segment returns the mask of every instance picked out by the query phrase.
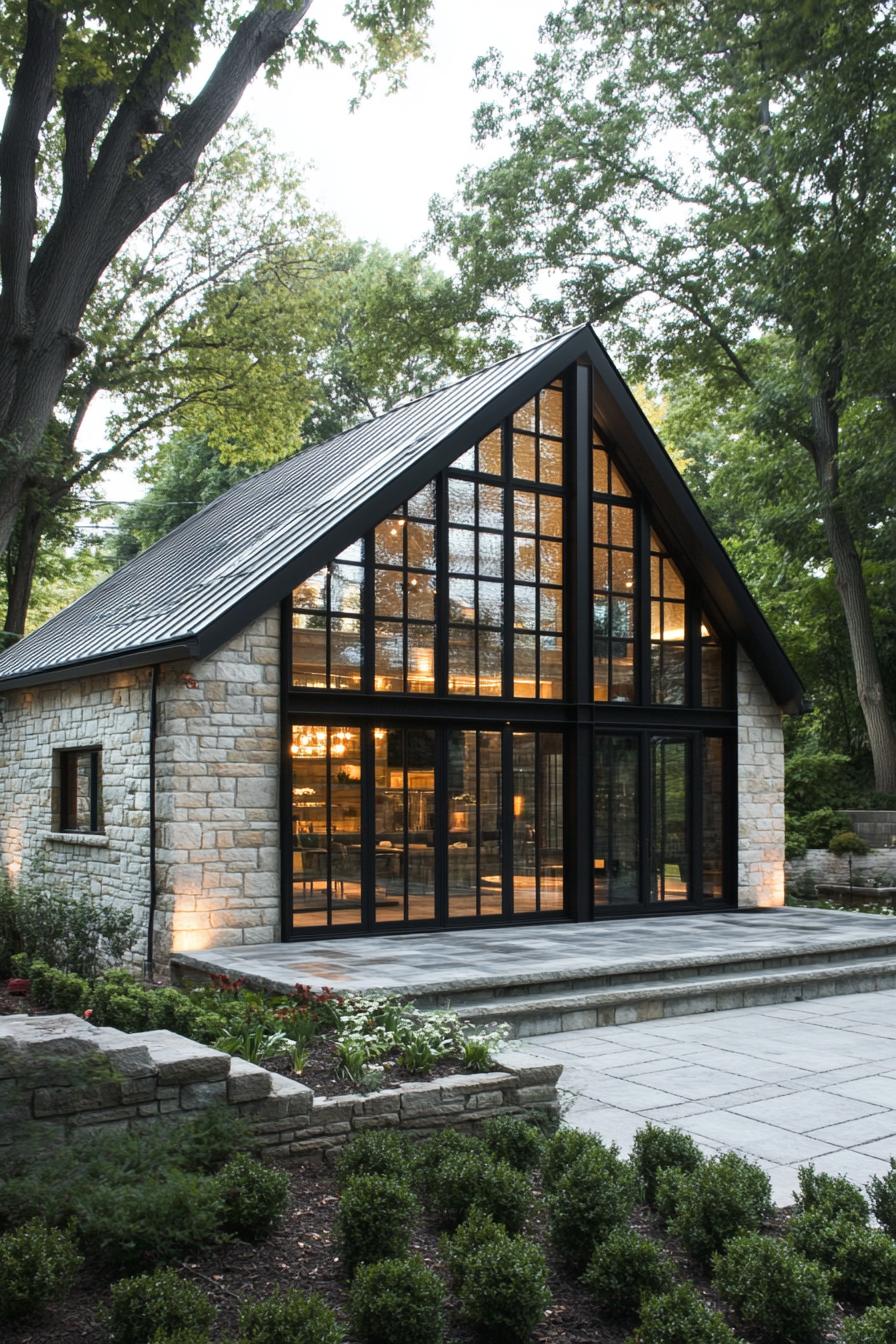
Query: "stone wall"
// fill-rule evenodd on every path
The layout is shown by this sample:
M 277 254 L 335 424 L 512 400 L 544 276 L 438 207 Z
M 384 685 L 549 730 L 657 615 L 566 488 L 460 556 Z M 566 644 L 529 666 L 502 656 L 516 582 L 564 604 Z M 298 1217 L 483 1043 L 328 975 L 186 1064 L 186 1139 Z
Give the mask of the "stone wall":
M 155 955 L 163 962 L 172 950 L 198 950 L 225 945 L 271 942 L 279 937 L 280 904 L 279 774 L 280 768 L 280 716 L 279 693 L 280 612 L 275 607 L 205 660 L 166 665 L 162 670 L 156 750 L 158 903 Z
M 319 1098 L 306 1086 L 166 1030 L 127 1034 L 110 1027 L 96 1028 L 71 1014 L 48 1016 L 11 1016 L 0 1018 L 0 1149 L 25 1143 L 37 1151 L 83 1136 L 189 1119 L 208 1107 L 226 1105 L 249 1126 L 254 1145 L 273 1154 L 329 1159 L 356 1133 L 373 1128 L 399 1128 L 417 1138 L 447 1127 L 471 1131 L 497 1114 L 560 1116 L 556 1087 L 563 1065 L 546 1063 L 513 1049 L 500 1053 L 495 1072 L 452 1076 L 369 1093 Z
M 737 665 L 738 751 L 738 903 L 740 907 L 779 905 L 784 901 L 784 750 L 781 712 L 751 661 L 739 646 Z
M 0 727 L 0 853 L 7 877 L 47 879 L 63 892 L 87 892 L 109 903 L 130 907 L 144 927 L 149 898 L 149 729 L 150 671 L 142 669 L 0 693 L 2 720 Z M 103 834 L 84 836 L 59 832 L 59 781 L 58 752 L 62 749 L 102 747 L 101 784 Z
M 785 880 L 788 888 L 795 884 L 822 883 L 844 884 L 850 882 L 850 865 L 849 856 L 832 854 L 828 849 L 809 849 L 803 857 L 786 861 L 785 867 Z M 871 850 L 867 855 L 853 855 L 851 866 L 853 885 L 859 885 L 868 882 L 872 885 L 896 885 L 896 850 L 889 848 Z

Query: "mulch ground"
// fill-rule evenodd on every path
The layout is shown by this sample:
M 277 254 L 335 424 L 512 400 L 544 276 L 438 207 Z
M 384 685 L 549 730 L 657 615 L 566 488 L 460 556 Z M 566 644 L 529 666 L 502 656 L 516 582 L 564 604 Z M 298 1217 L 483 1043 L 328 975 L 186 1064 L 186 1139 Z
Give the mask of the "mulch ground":
M 210 1248 L 177 1267 L 204 1290 L 217 1309 L 212 1338 L 220 1344 L 236 1337 L 241 1304 L 267 1295 L 276 1288 L 318 1292 L 337 1312 L 343 1322 L 347 1319 L 347 1285 L 333 1233 L 339 1193 L 332 1172 L 317 1165 L 280 1163 L 292 1176 L 291 1202 L 278 1229 L 260 1245 L 237 1242 Z M 540 1243 L 547 1254 L 551 1270 L 552 1305 L 533 1337 L 534 1344 L 624 1344 L 632 1329 L 604 1319 L 584 1289 L 562 1271 L 550 1253 L 541 1195 L 536 1183 L 527 1234 Z M 102 1315 L 108 1300 L 109 1279 L 85 1271 L 75 1292 L 39 1320 L 3 1335 L 4 1344 L 107 1344 Z M 439 1229 L 424 1215 L 412 1240 L 412 1249 L 445 1280 L 449 1321 L 445 1344 L 472 1344 L 473 1337 L 456 1319 L 456 1306 L 439 1249 Z M 653 1214 L 642 1208 L 633 1219 L 636 1229 L 662 1242 L 676 1263 L 682 1278 L 691 1282 L 712 1307 L 723 1309 L 705 1278 L 698 1276 L 678 1244 L 669 1240 Z M 751 1339 L 728 1314 L 739 1339 Z M 831 1329 L 828 1339 L 838 1339 L 838 1329 Z
M 332 1096 L 355 1092 L 394 1088 L 409 1082 L 423 1082 L 453 1075 L 465 1071 L 459 1059 L 441 1061 L 425 1071 L 414 1073 L 400 1066 L 394 1057 L 380 1061 L 378 1067 L 370 1072 L 361 1084 L 355 1084 L 339 1071 L 333 1051 L 333 1040 L 324 1034 L 314 1040 L 310 1048 L 308 1060 L 300 1074 L 295 1072 L 286 1056 L 270 1058 L 263 1065 L 271 1071 L 296 1080 L 309 1087 L 319 1096 Z

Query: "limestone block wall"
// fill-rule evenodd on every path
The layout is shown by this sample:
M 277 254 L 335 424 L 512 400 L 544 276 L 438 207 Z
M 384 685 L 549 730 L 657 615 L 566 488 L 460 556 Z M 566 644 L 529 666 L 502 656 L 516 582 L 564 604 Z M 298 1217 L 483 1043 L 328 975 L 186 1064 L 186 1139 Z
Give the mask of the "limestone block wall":
M 157 883 L 159 892 L 155 925 L 155 954 L 162 963 L 172 950 L 198 950 L 225 945 L 269 942 L 279 938 L 280 898 L 279 785 L 280 753 L 280 706 L 279 699 L 280 613 L 275 607 L 204 660 L 165 665 L 161 672 L 156 750 Z
M 872 849 L 868 854 L 850 856 L 833 854 L 828 849 L 809 849 L 801 858 L 788 860 L 785 866 L 785 879 L 788 887 L 795 885 L 803 886 L 809 883 L 828 883 L 845 884 L 850 882 L 850 872 L 853 885 L 896 886 L 896 850 L 890 848 Z
M 738 754 L 738 903 L 741 908 L 784 904 L 784 748 L 781 712 L 751 661 L 739 646 L 737 664 Z
M 26 690 L 0 692 L 0 856 L 6 877 L 45 880 L 61 890 L 87 892 L 107 902 L 132 907 L 142 927 L 149 901 L 149 735 L 150 671 L 141 669 L 39 686 Z M 101 783 L 102 835 L 81 836 L 59 833 L 58 750 L 101 746 L 102 750 Z

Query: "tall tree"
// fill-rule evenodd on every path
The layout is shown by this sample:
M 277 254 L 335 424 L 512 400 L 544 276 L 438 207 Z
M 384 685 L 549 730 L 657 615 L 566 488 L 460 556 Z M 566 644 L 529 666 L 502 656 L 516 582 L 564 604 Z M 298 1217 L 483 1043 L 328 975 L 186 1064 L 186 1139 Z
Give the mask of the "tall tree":
M 648 364 L 666 375 L 700 373 L 724 392 L 735 382 L 750 391 L 757 422 L 802 448 L 814 479 L 804 522 L 819 518 L 844 614 L 856 684 L 879 789 L 896 791 L 896 729 L 886 697 L 866 580 L 843 494 L 841 460 L 843 416 L 878 409 L 896 416 L 896 269 L 892 244 L 896 225 L 896 20 L 892 5 L 869 0 L 752 0 L 612 0 L 600 6 L 570 0 L 546 19 L 532 73 L 506 74 L 494 52 L 479 63 L 478 80 L 495 94 L 478 112 L 477 136 L 509 138 L 510 151 L 489 168 L 467 174 L 459 210 L 435 202 L 437 236 L 449 242 L 470 280 L 553 323 L 586 315 L 607 325 L 636 373 Z M 777 355 L 752 339 L 763 332 L 781 337 Z M 549 275 L 550 291 L 520 305 L 520 291 L 542 287 Z
M 306 14 L 312 0 L 157 0 L 137 5 L 119 0 L 11 0 L 0 19 L 0 77 L 10 96 L 0 139 L 0 554 L 7 548 L 25 491 L 39 476 L 42 445 L 73 362 L 85 353 L 84 313 L 107 268 L 133 234 L 191 180 L 204 151 L 232 115 L 245 88 L 261 68 L 276 77 L 290 53 L 300 61 L 347 58 L 346 46 L 326 43 Z M 430 0 L 347 0 L 345 11 L 358 33 L 361 91 L 378 70 L 396 70 L 424 48 Z M 208 77 L 192 98 L 185 87 L 204 46 L 221 49 Z

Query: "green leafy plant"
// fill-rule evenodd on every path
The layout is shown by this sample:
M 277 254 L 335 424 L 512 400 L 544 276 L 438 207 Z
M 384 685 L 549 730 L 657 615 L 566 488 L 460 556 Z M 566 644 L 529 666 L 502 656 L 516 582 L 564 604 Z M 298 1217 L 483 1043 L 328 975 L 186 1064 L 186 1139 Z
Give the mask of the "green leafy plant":
M 734 1153 L 729 1152 L 705 1161 L 689 1173 L 675 1172 L 675 1211 L 669 1222 L 670 1229 L 682 1242 L 689 1253 L 702 1264 L 708 1265 L 714 1252 L 721 1250 L 727 1240 L 738 1233 L 758 1230 L 772 1212 L 770 1184 L 765 1171 Z
M 890 1159 L 889 1170 L 883 1177 L 872 1177 L 867 1186 L 874 1214 L 879 1223 L 891 1236 L 896 1237 L 896 1161 Z
M 336 1055 L 340 1072 L 350 1081 L 356 1085 L 360 1085 L 363 1081 L 368 1066 L 369 1056 L 368 1047 L 362 1039 L 356 1038 L 347 1038 L 337 1042 L 335 1048 Z
M 339 1153 L 336 1164 L 337 1179 L 342 1186 L 353 1175 L 386 1176 L 401 1180 L 406 1179 L 413 1166 L 411 1147 L 405 1135 L 394 1129 L 364 1131 L 354 1137 Z
M 161 1268 L 148 1273 L 120 1280 L 112 1285 L 106 1323 L 110 1344 L 148 1344 L 159 1335 L 167 1338 L 181 1331 L 208 1331 L 214 1319 L 214 1307 L 203 1291 L 171 1269 Z
M 496 1344 L 526 1344 L 551 1302 L 545 1259 L 538 1247 L 524 1237 L 505 1235 L 483 1240 L 469 1255 L 464 1265 L 459 1288 L 460 1315 L 477 1335 Z
M 83 1262 L 70 1233 L 49 1227 L 38 1219 L 33 1219 L 0 1236 L 0 1320 L 13 1321 L 36 1313 L 48 1303 L 62 1299 L 68 1292 Z
M 412 1034 L 405 1041 L 398 1055 L 398 1064 L 412 1073 L 420 1073 L 429 1071 L 440 1057 L 433 1048 L 429 1040 L 424 1035 Z
M 637 1318 L 642 1299 L 671 1291 L 675 1281 L 671 1263 L 654 1242 L 626 1227 L 612 1229 L 604 1242 L 596 1246 L 582 1278 L 583 1285 L 595 1299 L 602 1313 L 612 1319 L 624 1320 Z
M 809 848 L 827 848 L 835 835 L 849 829 L 849 818 L 830 807 L 821 807 L 805 814 L 800 819 L 800 827 Z
M 803 1257 L 785 1241 L 752 1233 L 729 1239 L 724 1252 L 713 1257 L 713 1281 L 722 1297 L 731 1305 L 745 1324 L 772 1344 L 816 1344 L 825 1338 L 834 1313 L 834 1303 L 829 1291 L 827 1275 L 821 1266 Z
M 658 1175 L 661 1171 L 674 1168 L 687 1172 L 695 1170 L 703 1161 L 703 1156 L 691 1136 L 678 1129 L 667 1129 L 648 1123 L 635 1134 L 631 1158 L 632 1165 L 640 1180 L 645 1201 L 652 1206 L 656 1204 Z
M 488 1072 L 493 1066 L 493 1049 L 488 1040 L 474 1037 L 469 1037 L 463 1040 L 461 1047 L 461 1060 L 464 1070 L 470 1072 Z
M 307 1295 L 294 1290 L 283 1292 L 276 1290 L 266 1298 L 245 1304 L 240 1310 L 238 1344 L 341 1344 L 344 1336 L 334 1314 L 320 1297 L 313 1294 Z
M 458 1288 L 462 1283 L 465 1267 L 475 1252 L 490 1241 L 509 1235 L 504 1227 L 496 1222 L 492 1217 L 478 1208 L 474 1208 L 452 1233 L 444 1235 L 441 1240 L 441 1246 L 447 1265 Z
M 436 1176 L 439 1168 L 446 1159 L 461 1154 L 468 1154 L 480 1151 L 483 1145 L 481 1140 L 453 1129 L 444 1129 L 418 1146 L 415 1155 L 415 1167 L 418 1180 L 424 1192 L 428 1193 L 431 1182 Z
M 871 1307 L 859 1317 L 846 1320 L 843 1325 L 842 1338 L 843 1344 L 896 1344 L 896 1307 Z
M 264 1238 L 282 1217 L 288 1203 L 289 1179 L 286 1173 L 274 1169 L 243 1152 L 231 1159 L 218 1175 L 217 1181 L 222 1207 L 222 1224 L 225 1230 L 247 1241 L 258 1241 Z
M 831 1272 L 832 1287 L 840 1299 L 859 1307 L 872 1306 L 896 1306 L 896 1242 L 885 1232 L 860 1225 L 842 1218 L 839 1222 L 840 1238 Z
M 92 1259 L 112 1269 L 131 1270 L 153 1263 L 179 1261 L 189 1250 L 219 1241 L 223 1226 L 223 1205 L 215 1177 L 190 1173 L 173 1168 L 138 1183 L 101 1185 L 79 1189 L 72 1202 L 80 1243 L 90 1248 Z
M 29 977 L 31 981 L 31 997 L 38 1005 L 63 1012 L 81 1015 L 89 1003 L 91 986 L 87 980 L 75 974 L 50 967 L 46 962 L 37 959 L 30 962 Z
M 521 1117 L 504 1115 L 495 1117 L 486 1123 L 482 1132 L 484 1141 L 495 1158 L 506 1161 L 518 1171 L 531 1171 L 539 1165 L 545 1144 L 545 1139 L 541 1129 Z
M 428 1177 L 426 1191 L 428 1202 L 439 1220 L 445 1227 L 456 1227 L 475 1206 L 511 1231 L 521 1230 L 531 1202 L 531 1190 L 527 1177 L 504 1161 L 496 1161 L 481 1143 L 475 1149 L 448 1154 Z
M 419 1203 L 411 1188 L 403 1181 L 390 1176 L 357 1174 L 349 1177 L 343 1185 L 336 1223 L 336 1235 L 343 1259 L 350 1274 L 362 1263 L 388 1258 L 395 1259 L 402 1257 L 408 1250 L 413 1223 L 419 1212 Z
M 594 1136 L 577 1129 L 561 1128 L 547 1140 L 542 1157 L 542 1178 L 546 1191 L 552 1191 L 566 1171 L 583 1153 L 599 1150 L 618 1152 L 615 1148 L 609 1150 Z
M 385 1259 L 359 1266 L 350 1290 L 350 1315 L 353 1332 L 363 1344 L 441 1344 L 444 1332 L 444 1290 L 440 1280 L 417 1256 L 403 1259 Z
M 642 1307 L 640 1323 L 627 1344 L 738 1344 L 736 1337 L 719 1313 L 707 1307 L 692 1287 L 680 1284 L 669 1292 L 646 1299 Z
M 566 1265 L 576 1273 L 581 1273 L 591 1257 L 595 1246 L 606 1238 L 613 1229 L 622 1225 L 631 1212 L 637 1198 L 637 1181 L 632 1169 L 614 1150 L 598 1147 L 582 1153 L 561 1176 L 549 1198 L 549 1217 L 551 1238 L 555 1248 Z
M 849 1217 L 861 1223 L 867 1222 L 869 1211 L 868 1203 L 858 1188 L 845 1177 L 818 1172 L 811 1166 L 803 1165 L 798 1170 L 798 1189 L 795 1207 L 799 1213 L 811 1210 L 823 1212 L 828 1218 Z
M 8 974 L 10 957 L 23 952 L 30 960 L 40 960 L 55 969 L 92 981 L 107 967 L 121 961 L 133 945 L 139 929 L 132 913 L 86 894 L 55 888 L 49 879 L 34 879 L 14 886 L 5 881 L 0 889 L 0 972 Z
M 829 841 L 828 848 L 831 853 L 837 855 L 866 855 L 870 848 L 867 842 L 849 828 L 835 834 Z

